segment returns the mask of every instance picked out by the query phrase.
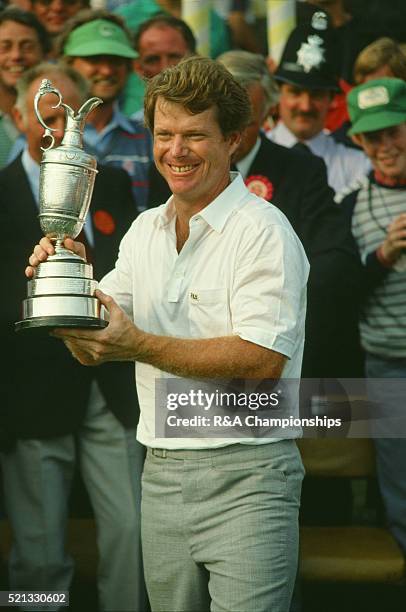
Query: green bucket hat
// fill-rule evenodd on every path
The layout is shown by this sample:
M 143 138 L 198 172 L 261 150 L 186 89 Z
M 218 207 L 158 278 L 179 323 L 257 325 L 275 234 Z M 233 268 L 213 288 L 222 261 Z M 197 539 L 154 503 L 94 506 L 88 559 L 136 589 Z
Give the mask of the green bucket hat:
M 378 130 L 401 124 L 406 121 L 406 82 L 400 79 L 394 78 L 382 78 L 368 81 L 361 85 L 353 88 L 347 95 L 347 102 L 348 112 L 351 120 L 352 126 L 348 133 L 351 135 Z
M 97 19 L 86 23 L 74 29 L 71 33 L 66 41 L 63 51 L 64 55 L 75 57 L 83 57 L 97 55 L 112 55 L 132 59 L 139 56 L 134 50 L 124 30 L 117 24 L 104 19 Z

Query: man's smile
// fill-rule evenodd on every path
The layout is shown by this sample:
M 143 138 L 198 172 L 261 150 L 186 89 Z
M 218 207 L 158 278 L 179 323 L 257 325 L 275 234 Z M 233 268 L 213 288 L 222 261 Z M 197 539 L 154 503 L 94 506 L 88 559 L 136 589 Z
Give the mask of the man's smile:
M 196 168 L 197 168 L 199 164 L 195 164 L 181 165 L 168 164 L 168 165 L 172 171 L 179 174 L 182 173 L 188 173 L 192 171 Z

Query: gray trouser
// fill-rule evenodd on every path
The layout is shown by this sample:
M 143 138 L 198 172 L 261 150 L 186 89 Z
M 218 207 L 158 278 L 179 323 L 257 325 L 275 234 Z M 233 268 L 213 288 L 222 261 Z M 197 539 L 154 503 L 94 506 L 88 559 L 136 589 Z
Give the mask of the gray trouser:
M 367 353 L 366 362 L 367 388 L 370 400 L 374 407 L 374 416 L 380 417 L 373 430 L 376 453 L 377 472 L 380 489 L 385 507 L 387 522 L 390 530 L 406 555 L 406 451 L 405 410 L 404 384 L 400 385 L 397 380 L 406 378 L 406 358 L 389 359 Z
M 85 419 L 77 436 L 77 444 L 81 473 L 89 495 L 95 515 L 99 556 L 98 577 L 99 602 L 101 610 L 143 612 L 147 609 L 143 574 L 140 535 L 140 479 L 145 449 L 135 440 L 135 430 L 126 430 L 106 407 L 97 389 L 93 388 L 91 401 Z M 14 590 L 69 590 L 73 572 L 73 562 L 65 549 L 65 541 L 68 512 L 68 498 L 73 476 L 76 451 L 75 438 L 71 435 L 45 440 L 19 440 L 14 452 L 2 456 L 2 462 L 6 509 L 13 530 L 13 543 L 9 563 L 10 588 Z
M 142 481 L 142 536 L 145 572 L 149 597 L 153 612 L 206 612 L 288 612 L 297 568 L 298 546 L 298 514 L 303 468 L 295 441 L 285 441 L 255 446 L 237 444 L 220 449 L 187 451 L 155 451 L 148 449 Z

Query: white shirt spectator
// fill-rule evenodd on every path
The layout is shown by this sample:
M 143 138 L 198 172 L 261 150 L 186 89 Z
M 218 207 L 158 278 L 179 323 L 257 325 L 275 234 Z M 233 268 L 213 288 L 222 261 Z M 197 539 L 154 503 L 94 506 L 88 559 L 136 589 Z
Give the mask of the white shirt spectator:
M 348 147 L 335 141 L 333 137 L 326 131 L 322 131 L 311 139 L 304 141 L 304 144 L 310 149 L 313 154 L 322 158 L 326 164 L 329 184 L 337 194 L 343 192 L 347 193 L 356 189 L 371 169 L 370 161 L 363 151 Z M 282 121 L 279 121 L 275 128 L 267 132 L 267 137 L 278 144 L 291 148 L 300 140 L 292 133 Z

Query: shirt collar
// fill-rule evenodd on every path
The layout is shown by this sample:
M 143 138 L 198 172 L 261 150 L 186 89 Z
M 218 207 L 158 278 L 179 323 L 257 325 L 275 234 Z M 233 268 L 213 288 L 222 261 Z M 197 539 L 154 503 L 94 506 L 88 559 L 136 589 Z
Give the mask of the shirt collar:
M 38 205 L 39 199 L 39 186 L 40 170 L 40 166 L 31 156 L 28 150 L 28 147 L 26 146 L 23 151 L 21 159 L 22 164 L 27 176 L 34 198 Z
M 192 218 L 202 217 L 209 226 L 219 233 L 221 233 L 230 215 L 240 207 L 245 196 L 250 193 L 246 187 L 242 178 L 238 172 L 230 172 L 230 183 L 215 199 Z M 172 222 L 176 212 L 172 195 L 163 206 L 156 220 L 157 225 L 164 228 Z
M 303 142 L 309 147 L 313 154 L 323 157 L 324 151 L 325 153 L 326 142 L 329 137 L 327 133 L 322 131 L 315 136 L 311 139 L 310 139 Z
M 275 128 L 275 142 L 282 144 L 287 147 L 293 147 L 299 140 L 282 121 L 280 121 Z M 309 147 L 313 154 L 320 156 L 324 149 L 328 135 L 325 131 L 320 131 L 317 135 L 310 139 L 303 141 Z
M 89 134 L 93 133 L 97 134 L 97 138 L 99 139 L 110 133 L 117 128 L 121 129 L 126 132 L 132 134 L 136 133 L 136 124 L 139 123 L 134 120 L 132 120 L 123 114 L 120 110 L 117 101 L 113 105 L 113 114 L 109 123 L 98 133 L 94 127 L 91 123 L 87 123 L 85 127 L 87 133 Z
M 109 125 L 112 127 L 119 127 L 125 131 L 134 134 L 136 131 L 136 127 L 133 120 L 131 120 L 120 111 L 119 106 L 117 100 L 113 106 L 113 115 L 111 121 Z

